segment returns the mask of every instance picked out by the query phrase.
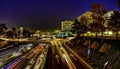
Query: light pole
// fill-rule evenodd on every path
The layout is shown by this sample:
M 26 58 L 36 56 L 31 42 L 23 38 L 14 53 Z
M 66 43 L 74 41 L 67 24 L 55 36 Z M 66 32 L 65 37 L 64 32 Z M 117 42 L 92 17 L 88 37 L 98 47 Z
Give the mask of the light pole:
M 89 37 L 89 42 L 87 54 L 87 58 L 89 58 L 90 52 L 90 33 L 92 32 L 87 32 L 87 33 Z

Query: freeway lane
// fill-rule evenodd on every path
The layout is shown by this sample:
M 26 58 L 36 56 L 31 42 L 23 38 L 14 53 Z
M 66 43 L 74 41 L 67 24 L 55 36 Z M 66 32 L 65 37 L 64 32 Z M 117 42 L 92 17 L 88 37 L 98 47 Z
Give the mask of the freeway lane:
M 48 50 L 48 57 L 47 61 L 48 61 L 46 65 L 46 69 L 69 69 L 69 66 L 68 68 L 66 61 L 65 63 L 65 58 L 64 60 L 62 55 L 61 57 L 59 51 L 57 47 L 56 41 L 52 40 L 51 43 L 51 45 Z
M 12 61 L 5 65 L 0 68 L 1 69 L 40 69 L 38 68 L 43 69 L 44 69 L 45 64 L 46 60 L 47 51 L 49 47 L 49 44 L 43 43 L 38 43 L 34 48 L 29 51 L 27 51 L 27 52 L 22 54 L 18 57 L 13 58 Z M 26 45 L 20 45 L 20 46 L 25 48 L 28 49 L 29 49 L 28 46 L 31 47 L 30 45 L 32 44 L 27 44 Z M 19 47 L 18 46 L 14 48 L 17 48 L 15 49 L 18 53 L 19 51 L 18 52 Z M 12 50 L 14 49 L 10 49 L 10 51 Z M 40 63 L 41 60 L 42 63 Z M 25 46 L 27 45 L 27 47 Z M 1 61 L 3 61 L 2 59 Z
M 69 56 L 67 52 L 64 47 L 63 47 L 61 42 L 59 41 L 58 41 L 55 43 L 59 45 L 56 46 L 58 50 L 61 55 L 61 58 L 65 59 L 65 61 L 66 61 L 69 68 L 70 69 L 76 69 L 75 65 L 74 65 Z
M 35 48 L 30 51 L 32 52 L 29 52 L 29 54 L 23 58 L 23 59 L 18 65 L 13 68 L 18 69 L 30 69 L 34 68 L 38 55 L 40 55 L 42 53 L 40 52 L 44 50 L 40 49 L 44 46 L 45 46 L 47 45 L 39 44 L 35 47 Z
M 64 44 L 64 40 L 56 39 L 55 39 L 51 41 L 51 46 L 50 46 L 48 55 L 48 59 L 47 62 L 48 60 L 47 66 L 46 64 L 47 69 L 92 69 L 92 67 L 91 67 L 85 62 L 83 62 L 85 61 L 81 59 L 83 58 L 78 57 L 78 54 L 76 58 L 76 54 L 75 54 L 68 49 L 66 47 Z
M 44 69 L 45 67 L 46 59 L 48 51 L 49 45 L 45 45 L 41 53 L 37 58 L 37 59 L 33 68 L 36 69 Z
M 30 48 L 31 47 L 32 49 L 32 44 L 27 44 L 15 46 L 14 44 L 11 45 L 13 46 L 0 52 L 0 64 L 1 62 L 0 67 L 1 67 L 8 63 L 12 60 L 15 60 L 13 59 L 23 54 L 23 49 L 25 53 L 26 52 L 31 49 Z M 8 47 L 10 46 L 5 46 Z M 29 49 L 28 48 L 29 45 Z M 23 48 L 20 48 L 21 47 Z
M 5 69 L 14 69 L 12 68 L 17 69 L 91 69 L 93 68 L 86 67 L 84 67 L 88 65 L 78 56 L 75 55 L 77 54 L 75 54 L 68 48 L 66 47 L 69 47 L 64 44 L 65 40 L 63 39 L 53 39 L 49 41 L 51 43 L 39 43 L 32 49 L 28 52 L 24 54 L 22 54 L 20 58 L 16 59 L 18 58 L 14 59 L 16 60 L 14 61 L 9 64 L 8 65 Z M 46 59 L 47 57 L 47 61 Z

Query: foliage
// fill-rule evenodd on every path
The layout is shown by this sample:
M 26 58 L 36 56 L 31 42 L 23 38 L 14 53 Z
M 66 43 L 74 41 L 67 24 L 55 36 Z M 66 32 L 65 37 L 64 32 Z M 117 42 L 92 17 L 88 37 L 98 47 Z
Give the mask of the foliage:
M 82 24 L 82 26 L 86 26 L 87 28 L 87 30 L 96 31 L 94 30 L 101 31 L 101 27 L 103 27 L 102 24 L 104 21 L 103 17 L 100 17 L 102 16 L 96 13 L 90 12 L 86 12 L 77 18 L 79 23 L 79 28 Z
M 120 26 L 120 12 L 118 11 L 110 11 L 107 13 L 113 12 L 113 15 L 112 13 L 108 21 L 108 28 L 111 30 L 116 31 L 114 30 L 119 30 Z

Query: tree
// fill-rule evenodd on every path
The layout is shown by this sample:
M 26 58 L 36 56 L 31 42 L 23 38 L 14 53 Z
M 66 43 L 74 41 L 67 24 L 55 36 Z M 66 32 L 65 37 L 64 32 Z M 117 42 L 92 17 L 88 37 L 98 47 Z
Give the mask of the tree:
M 84 28 L 85 31 L 89 31 L 94 32 L 96 33 L 96 37 L 97 37 L 97 32 L 100 32 L 101 31 L 102 23 L 101 23 L 103 20 L 103 18 L 99 15 L 96 13 L 90 12 L 88 11 L 86 12 L 77 18 L 77 19 L 79 23 L 78 23 L 80 28 Z
M 78 29 L 76 28 L 78 28 L 77 25 L 78 21 L 76 19 L 72 25 L 72 27 L 71 32 L 75 34 L 75 32 L 76 34 Z
M 91 25 L 91 31 L 96 33 L 96 39 L 97 37 L 97 32 L 99 32 L 98 28 L 99 24 L 97 22 L 91 23 L 90 27 Z
M 88 29 L 87 26 L 87 20 L 86 16 L 80 16 L 80 18 L 79 16 L 75 22 L 75 24 L 77 28 L 77 32 L 78 36 L 81 34 L 83 34 L 84 37 L 84 34 L 87 30 Z
M 17 32 L 15 27 L 12 27 L 13 35 L 13 37 L 17 37 Z
M 117 0 L 118 5 L 120 8 L 120 0 Z
M 90 11 L 94 13 L 101 14 L 101 15 L 105 13 L 106 13 L 105 6 L 101 4 L 97 3 L 92 3 L 90 7 Z
M 30 37 L 30 33 L 29 30 L 25 29 L 23 29 L 23 33 L 24 37 Z
M 84 32 L 87 31 L 95 32 L 96 34 L 96 38 L 97 36 L 97 32 L 102 32 L 103 35 L 103 32 L 105 28 L 104 29 L 104 25 L 105 19 L 104 21 L 103 15 L 106 11 L 104 6 L 102 4 L 96 3 L 92 3 L 91 6 L 90 11 L 88 11 L 78 17 L 77 18 L 78 24 L 77 22 L 78 26 L 77 24 L 78 28 L 78 32 L 82 30 L 84 30 Z
M 13 38 L 14 32 L 11 30 L 9 30 L 5 33 L 7 33 L 7 37 L 9 38 Z
M 97 3 L 92 3 L 90 8 L 91 12 L 95 13 L 92 15 L 93 19 L 97 20 L 97 22 L 93 23 L 93 27 L 95 23 L 99 23 L 95 25 L 97 25 L 96 32 L 96 38 L 97 36 L 97 31 L 101 31 L 102 33 L 102 42 L 103 40 L 103 32 L 105 29 L 104 25 L 105 21 L 103 17 L 103 13 L 104 15 L 106 13 L 105 6 L 101 4 Z M 97 14 L 97 15 L 96 16 L 96 14 Z
M 119 11 L 109 11 L 108 13 L 110 14 L 108 22 L 108 28 L 113 31 L 114 31 L 116 35 L 116 39 L 118 39 L 118 32 L 120 29 L 120 15 Z
M 0 24 L 0 34 L 2 34 L 8 29 L 5 24 Z

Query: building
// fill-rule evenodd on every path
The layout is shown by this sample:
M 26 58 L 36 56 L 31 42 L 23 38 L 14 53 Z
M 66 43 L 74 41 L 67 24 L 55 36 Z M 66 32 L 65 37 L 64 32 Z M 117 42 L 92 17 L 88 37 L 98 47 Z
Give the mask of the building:
M 33 34 L 33 38 L 34 37 L 40 38 L 42 33 L 40 30 L 36 30 L 37 31 Z
M 74 23 L 76 21 L 70 20 L 64 20 L 66 21 L 62 21 L 61 24 L 61 30 L 64 31 L 71 31 Z

